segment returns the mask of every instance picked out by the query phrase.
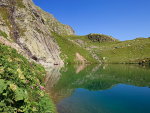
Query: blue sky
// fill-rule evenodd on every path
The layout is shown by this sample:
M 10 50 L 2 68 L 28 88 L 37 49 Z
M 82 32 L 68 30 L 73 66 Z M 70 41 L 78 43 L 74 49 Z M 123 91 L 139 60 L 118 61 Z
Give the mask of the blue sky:
M 150 37 L 150 0 L 33 0 L 35 4 L 42 8 L 44 10 L 54 15 L 54 17 L 58 19 L 61 23 L 70 25 L 75 31 L 77 35 L 85 35 L 91 33 L 100 33 L 110 35 L 120 40 L 128 40 L 133 39 L 139 37 Z

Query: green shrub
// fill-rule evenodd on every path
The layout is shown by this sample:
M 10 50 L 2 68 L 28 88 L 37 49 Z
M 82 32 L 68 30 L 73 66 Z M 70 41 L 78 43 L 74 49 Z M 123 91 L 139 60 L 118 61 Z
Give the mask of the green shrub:
M 28 62 L 28 60 L 19 54 L 18 54 L 16 50 L 0 44 L 0 112 L 13 113 L 51 113 L 55 112 L 55 108 L 52 102 L 48 96 L 46 95 L 45 91 L 40 88 L 44 85 L 42 81 L 43 81 L 43 77 L 45 76 L 45 72 L 44 68 L 40 65 L 36 64 L 33 61 L 32 63 Z

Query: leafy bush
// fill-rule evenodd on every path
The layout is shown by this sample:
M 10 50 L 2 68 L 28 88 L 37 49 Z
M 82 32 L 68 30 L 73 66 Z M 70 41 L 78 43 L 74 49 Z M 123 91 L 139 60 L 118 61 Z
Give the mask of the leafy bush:
M 42 78 L 45 76 L 45 72 L 44 68 L 40 65 L 33 63 L 28 62 L 28 60 L 24 58 L 24 57 L 17 53 L 17 51 L 13 49 L 6 46 L 0 44 L 0 112 L 13 113 L 51 113 L 55 112 L 55 108 L 52 102 L 43 89 L 44 89 L 42 82 L 43 82 Z

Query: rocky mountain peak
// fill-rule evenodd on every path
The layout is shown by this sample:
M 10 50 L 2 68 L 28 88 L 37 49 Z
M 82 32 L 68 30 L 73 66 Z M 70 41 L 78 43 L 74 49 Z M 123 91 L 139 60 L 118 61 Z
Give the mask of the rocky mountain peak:
M 34 60 L 44 65 L 51 64 L 63 64 L 63 62 L 59 56 L 60 55 L 60 51 L 59 47 L 56 42 L 54 36 L 53 38 L 51 34 L 54 32 L 60 35 L 73 35 L 74 33 L 73 29 L 70 26 L 62 24 L 57 20 L 50 14 L 46 12 L 45 12 L 41 9 L 39 7 L 35 6 L 32 0 L 0 0 L 0 31 L 1 37 L 6 38 L 8 41 L 17 43 L 19 46 L 29 58 Z M 5 33 L 5 37 L 3 36 Z

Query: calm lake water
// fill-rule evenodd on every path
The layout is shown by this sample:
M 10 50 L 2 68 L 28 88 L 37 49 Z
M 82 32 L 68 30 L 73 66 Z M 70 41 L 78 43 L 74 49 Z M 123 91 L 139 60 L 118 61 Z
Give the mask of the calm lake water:
M 46 89 L 50 94 L 57 107 L 58 113 L 150 113 L 150 67 L 146 66 L 130 65 L 123 65 L 118 64 L 114 65 L 89 65 L 87 66 L 83 65 L 77 66 L 69 65 L 63 68 L 56 67 L 49 70 L 49 75 L 46 80 L 46 85 L 47 83 Z

